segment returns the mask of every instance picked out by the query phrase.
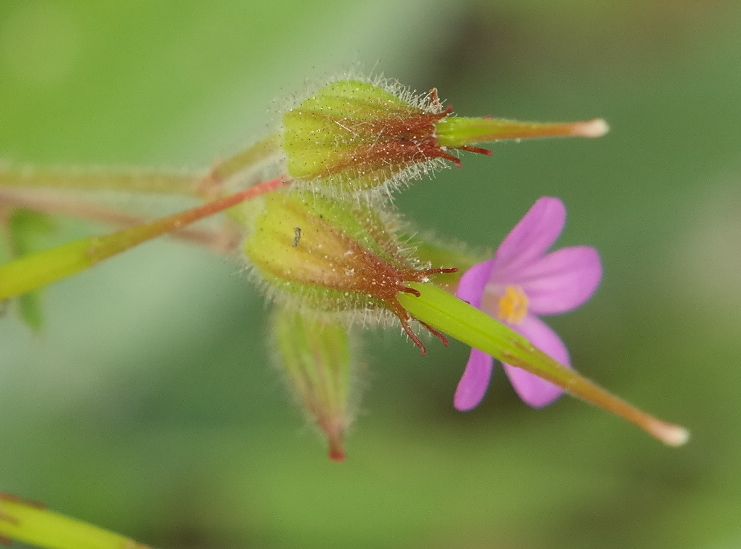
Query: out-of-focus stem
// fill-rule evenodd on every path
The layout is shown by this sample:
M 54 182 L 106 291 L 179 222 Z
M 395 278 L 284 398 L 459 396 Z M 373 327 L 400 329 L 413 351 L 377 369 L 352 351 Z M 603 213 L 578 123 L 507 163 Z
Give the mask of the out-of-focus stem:
M 123 536 L 84 522 L 50 511 L 36 504 L 30 504 L 11 496 L 0 494 L 0 541 L 10 541 L 15 540 L 49 549 L 144 549 L 148 547 Z
M 0 187 L 31 189 L 41 189 L 91 191 L 109 190 L 138 193 L 167 194 L 198 196 L 199 185 L 205 174 L 173 171 L 159 171 L 93 168 L 87 169 L 20 166 L 22 167 L 7 166 L 0 164 Z
M 83 202 L 66 197 L 61 197 L 54 193 L 46 191 L 30 192 L 24 190 L 20 192 L 10 191 L 0 191 L 0 224 L 2 224 L 2 212 L 4 208 L 16 209 L 21 208 L 49 215 L 58 215 L 121 227 L 132 227 L 147 223 L 146 219 L 131 215 L 90 203 Z M 228 253 L 235 247 L 237 236 L 227 229 L 219 231 L 212 231 L 193 229 L 185 229 L 170 234 L 174 238 L 202 246 L 219 253 Z
M 585 378 L 575 371 L 559 363 L 533 346 L 527 339 L 493 318 L 432 284 L 412 283 L 408 285 L 419 292 L 418 298 L 408 293 L 399 293 L 396 298 L 406 310 L 419 320 L 470 346 L 480 350 L 503 362 L 523 369 L 553 383 L 572 395 L 618 416 L 636 425 L 657 439 L 670 446 L 681 446 L 689 440 L 689 433 L 684 427 L 665 422 L 637 408 Z
M 247 148 L 219 162 L 212 168 L 206 181 L 216 185 L 229 179 L 239 173 L 257 166 L 277 154 L 280 146 L 280 140 L 278 135 L 272 135 L 260 141 L 259 141 Z
M 152 170 L 117 168 L 75 168 L 18 166 L 0 163 L 0 188 L 5 187 L 15 188 L 90 191 L 110 190 L 124 192 L 196 196 L 209 195 L 210 188 L 218 185 L 240 173 L 258 167 L 278 153 L 280 144 L 278 136 L 270 136 L 233 155 L 218 163 L 208 172 L 193 172 L 178 170 Z
M 152 239 L 178 230 L 192 223 L 215 214 L 262 195 L 282 188 L 287 184 L 281 179 L 275 179 L 252 187 L 243 191 L 186 211 L 109 235 L 83 239 L 55 248 L 15 260 L 0 267 L 0 300 L 16 297 L 50 284 L 88 269 L 102 261 Z

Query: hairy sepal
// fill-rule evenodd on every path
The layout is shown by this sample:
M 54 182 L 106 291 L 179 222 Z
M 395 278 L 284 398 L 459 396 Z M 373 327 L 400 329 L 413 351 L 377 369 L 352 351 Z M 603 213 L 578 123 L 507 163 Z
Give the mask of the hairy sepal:
M 422 265 L 411 255 L 409 247 L 402 245 L 396 235 L 399 227 L 398 219 L 389 211 L 353 201 L 340 201 L 309 192 L 279 191 L 263 198 L 259 211 L 249 216 L 252 220 L 243 249 L 254 276 L 272 299 L 294 309 L 322 314 L 344 314 L 353 322 L 359 320 L 364 324 L 382 323 L 392 315 L 398 318 L 407 333 L 409 316 L 399 305 L 396 295 L 407 290 L 409 282 L 429 280 L 430 276 L 448 270 L 431 268 Z
M 309 420 L 327 439 L 330 460 L 343 461 L 345 457 L 344 440 L 348 429 L 354 420 L 359 398 L 358 374 L 361 369 L 356 359 L 356 341 L 345 324 L 336 320 L 322 320 L 277 306 L 271 318 L 271 334 L 275 350 L 275 365 L 282 373 L 290 392 Z
M 333 196 L 364 195 L 372 198 L 390 195 L 393 190 L 414 180 L 424 178 L 436 169 L 445 166 L 444 159 L 458 161 L 437 144 L 435 136 L 435 124 L 450 115 L 450 110 L 443 107 L 434 90 L 425 94 L 417 94 L 395 82 L 382 79 L 355 78 L 332 81 L 286 112 L 283 118 L 283 145 L 288 173 L 305 186 Z

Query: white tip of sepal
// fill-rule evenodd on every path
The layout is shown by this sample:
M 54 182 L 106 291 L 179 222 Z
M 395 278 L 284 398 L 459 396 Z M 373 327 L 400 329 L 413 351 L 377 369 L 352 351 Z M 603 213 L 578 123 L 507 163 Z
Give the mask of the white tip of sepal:
M 588 138 L 598 138 L 603 136 L 609 132 L 609 125 L 604 119 L 600 118 L 574 124 L 573 135 Z

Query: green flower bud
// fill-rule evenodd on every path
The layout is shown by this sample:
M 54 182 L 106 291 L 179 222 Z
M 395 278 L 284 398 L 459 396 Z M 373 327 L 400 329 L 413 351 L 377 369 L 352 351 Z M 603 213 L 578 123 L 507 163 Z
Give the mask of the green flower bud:
M 257 276 L 270 295 L 280 301 L 311 311 L 361 313 L 366 321 L 395 315 L 401 322 L 402 328 L 424 353 L 424 347 L 409 325 L 410 316 L 398 302 L 397 295 L 404 292 L 417 295 L 417 291 L 409 287 L 410 282 L 427 282 L 433 274 L 453 272 L 457 269 L 422 267 L 400 244 L 394 235 L 399 221 L 360 203 L 340 201 L 307 192 L 278 191 L 264 197 L 261 210 L 254 217 L 244 250 Z
M 278 352 L 278 366 L 283 371 L 291 392 L 310 418 L 323 433 L 328 442 L 330 460 L 343 461 L 345 456 L 344 445 L 344 436 L 353 419 L 357 403 L 355 376 L 356 365 L 352 359 L 352 346 L 347 328 L 336 322 L 311 319 L 294 311 L 290 311 L 280 308 L 274 315 L 272 321 L 274 339 Z
M 382 87 L 357 80 L 333 82 L 285 114 L 283 139 L 288 171 L 291 176 L 302 181 L 319 182 L 318 188 L 354 192 L 379 188 L 390 182 L 398 182 L 421 177 L 431 168 L 445 159 L 458 163 L 456 158 L 437 145 L 435 138 L 435 124 L 446 117 L 451 111 L 442 107 L 434 93 L 417 99 L 407 92 L 400 96 Z
M 352 193 L 385 188 L 421 178 L 431 170 L 445 165 L 445 160 L 460 166 L 460 159 L 451 153 L 456 150 L 487 154 L 491 152 L 471 145 L 502 140 L 562 136 L 599 137 L 608 130 L 603 120 L 562 124 L 527 123 L 488 117 L 460 118 L 452 116 L 452 108 L 443 106 L 435 89 L 420 97 L 398 85 L 376 84 L 358 80 L 344 80 L 329 84 L 284 115 L 282 140 L 289 175 L 297 180 L 310 183 L 316 189 L 338 193 Z

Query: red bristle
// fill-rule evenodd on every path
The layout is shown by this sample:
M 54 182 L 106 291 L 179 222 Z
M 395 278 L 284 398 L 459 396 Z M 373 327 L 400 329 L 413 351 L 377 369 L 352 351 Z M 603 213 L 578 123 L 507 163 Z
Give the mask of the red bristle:
M 477 154 L 488 156 L 492 156 L 492 151 L 484 148 L 468 146 L 460 146 L 462 147 L 457 147 L 457 149 Z
M 446 336 L 442 333 L 433 328 L 427 324 L 420 321 L 421 324 L 435 337 L 446 347 L 449 347 L 449 342 Z
M 452 267 L 448 268 L 435 268 L 427 269 L 421 272 L 425 275 L 444 274 L 448 274 L 458 272 L 459 269 L 456 267 Z
M 399 318 L 403 329 L 408 336 L 419 350 L 422 356 L 427 356 L 427 350 L 425 346 L 421 340 L 417 335 L 411 328 L 407 320 Z
M 420 297 L 421 293 L 417 290 L 413 288 L 407 287 L 404 287 L 400 288 L 400 291 L 414 295 L 416 297 Z
M 462 161 L 458 158 L 448 153 L 440 151 L 438 154 L 438 156 L 453 163 L 456 167 L 462 167 Z

